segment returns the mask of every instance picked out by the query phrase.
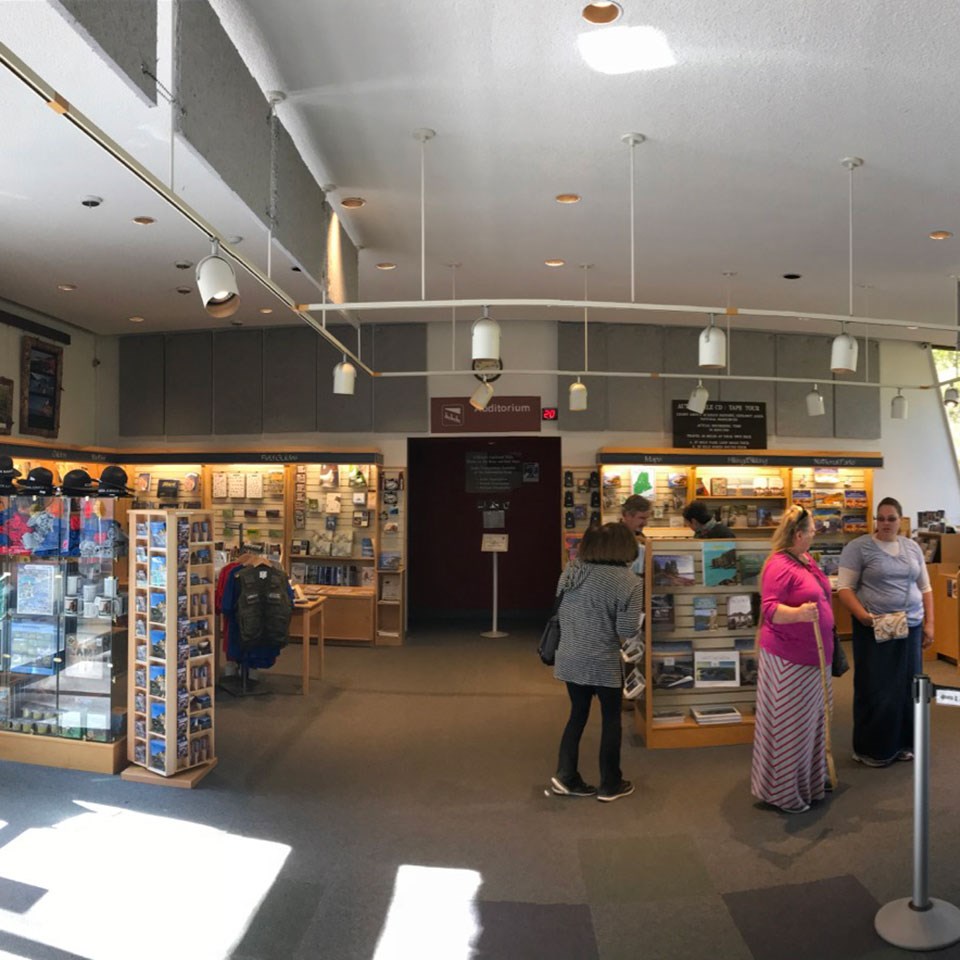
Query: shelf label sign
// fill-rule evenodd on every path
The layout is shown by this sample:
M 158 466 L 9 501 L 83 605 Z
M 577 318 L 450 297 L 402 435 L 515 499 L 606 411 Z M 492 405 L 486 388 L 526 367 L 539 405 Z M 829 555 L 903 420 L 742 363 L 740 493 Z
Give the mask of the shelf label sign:
M 767 449 L 767 419 L 765 402 L 732 402 L 722 401 L 708 402 L 705 410 L 701 415 L 690 411 L 685 400 L 673 400 L 672 405 L 673 443 L 674 448 L 721 449 Z
M 537 396 L 499 396 L 495 395 L 483 410 L 477 410 L 472 407 L 467 397 L 432 397 L 430 403 L 430 433 L 509 433 L 526 432 L 537 433 L 541 431 L 541 398 Z

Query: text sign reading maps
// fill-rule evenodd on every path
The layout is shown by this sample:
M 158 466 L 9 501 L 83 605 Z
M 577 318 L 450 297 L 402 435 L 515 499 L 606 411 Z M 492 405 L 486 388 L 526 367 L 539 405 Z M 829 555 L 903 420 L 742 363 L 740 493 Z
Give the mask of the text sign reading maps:
M 477 493 L 509 491 L 522 485 L 522 456 L 518 453 L 497 453 L 481 451 L 472 451 L 465 454 L 466 493 Z
M 762 402 L 708 402 L 704 413 L 699 415 L 689 410 L 685 400 L 674 400 L 672 404 L 673 444 L 674 448 L 725 449 L 765 449 L 767 444 L 766 404 Z

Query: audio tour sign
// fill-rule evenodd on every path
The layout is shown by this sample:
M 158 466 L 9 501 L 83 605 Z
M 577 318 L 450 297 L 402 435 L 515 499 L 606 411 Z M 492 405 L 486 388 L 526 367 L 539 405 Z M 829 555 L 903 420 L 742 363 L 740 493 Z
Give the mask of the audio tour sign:
M 767 443 L 766 403 L 762 402 L 708 402 L 704 413 L 698 415 L 688 409 L 686 401 L 674 400 L 672 406 L 673 432 L 673 447 L 678 448 L 723 449 L 766 449 Z
M 431 397 L 431 433 L 492 433 L 541 432 L 541 398 L 537 396 L 494 396 L 482 411 L 474 410 L 467 397 Z

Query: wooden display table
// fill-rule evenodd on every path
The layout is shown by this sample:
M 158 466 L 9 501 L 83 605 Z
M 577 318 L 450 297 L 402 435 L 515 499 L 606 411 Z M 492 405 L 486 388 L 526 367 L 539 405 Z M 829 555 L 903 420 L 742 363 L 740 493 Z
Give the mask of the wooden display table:
M 323 586 L 310 584 L 303 588 L 308 598 L 323 597 L 328 601 L 324 611 L 324 638 L 328 641 L 341 641 L 374 643 L 375 610 L 376 598 L 374 587 Z
M 311 676 L 322 679 L 324 671 L 324 614 L 323 607 L 327 600 L 327 596 L 313 596 L 304 600 L 295 602 L 290 623 L 290 636 L 300 636 L 302 647 L 302 663 L 301 667 L 302 683 L 302 694 L 306 695 L 309 691 L 309 683 Z M 319 656 L 319 668 L 316 674 L 312 673 L 310 662 L 311 640 L 316 636 Z

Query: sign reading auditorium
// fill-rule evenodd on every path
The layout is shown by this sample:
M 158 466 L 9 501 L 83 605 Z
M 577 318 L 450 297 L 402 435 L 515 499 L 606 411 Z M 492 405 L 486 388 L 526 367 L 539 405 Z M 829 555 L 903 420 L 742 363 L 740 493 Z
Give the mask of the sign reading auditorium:
M 507 433 L 526 432 L 537 433 L 541 431 L 541 398 L 537 396 L 494 396 L 483 410 L 479 411 L 471 407 L 467 397 L 431 397 L 431 433 Z

